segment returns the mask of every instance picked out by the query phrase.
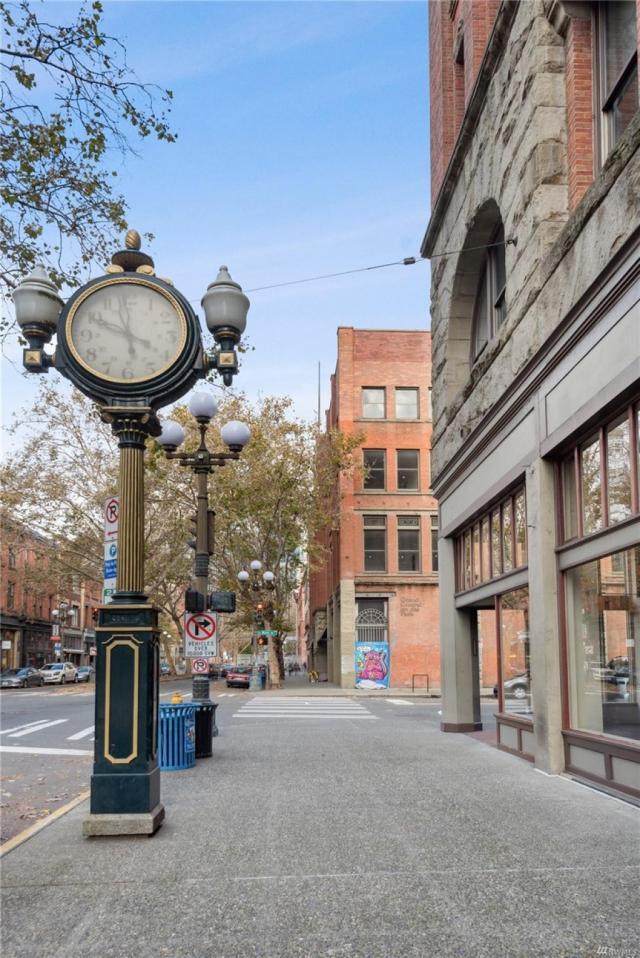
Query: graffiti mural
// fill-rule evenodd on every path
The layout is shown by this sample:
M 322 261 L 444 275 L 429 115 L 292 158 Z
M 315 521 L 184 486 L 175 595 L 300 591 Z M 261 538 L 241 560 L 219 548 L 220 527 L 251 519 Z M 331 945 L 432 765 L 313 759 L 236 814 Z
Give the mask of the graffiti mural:
M 389 688 L 389 646 L 387 642 L 371 642 L 357 641 L 355 645 L 355 656 L 356 688 Z

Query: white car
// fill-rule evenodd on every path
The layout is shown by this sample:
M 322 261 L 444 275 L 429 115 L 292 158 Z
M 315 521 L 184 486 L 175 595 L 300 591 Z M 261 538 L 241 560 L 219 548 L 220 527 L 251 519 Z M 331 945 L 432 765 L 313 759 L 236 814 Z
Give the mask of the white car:
M 45 684 L 58 684 L 63 685 L 69 682 L 78 683 L 78 677 L 77 670 L 70 662 L 59 662 L 48 664 L 42 667 L 40 671 L 44 679 Z

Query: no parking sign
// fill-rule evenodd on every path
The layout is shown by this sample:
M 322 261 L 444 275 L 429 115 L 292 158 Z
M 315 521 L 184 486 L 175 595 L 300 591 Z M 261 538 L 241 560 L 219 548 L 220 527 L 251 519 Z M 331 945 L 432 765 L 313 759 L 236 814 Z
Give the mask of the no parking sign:
M 184 644 L 186 657 L 200 657 L 205 658 L 217 656 L 217 614 L 208 612 L 186 613 L 185 618 Z

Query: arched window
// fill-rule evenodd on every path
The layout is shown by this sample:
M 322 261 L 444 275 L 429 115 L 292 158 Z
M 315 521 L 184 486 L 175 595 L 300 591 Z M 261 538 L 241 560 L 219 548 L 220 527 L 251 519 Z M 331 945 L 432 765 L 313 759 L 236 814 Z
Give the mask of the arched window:
M 490 240 L 481 269 L 474 305 L 471 344 L 471 361 L 475 362 L 480 356 L 490 340 L 494 337 L 506 316 L 505 293 L 506 283 L 504 227 L 501 222 Z

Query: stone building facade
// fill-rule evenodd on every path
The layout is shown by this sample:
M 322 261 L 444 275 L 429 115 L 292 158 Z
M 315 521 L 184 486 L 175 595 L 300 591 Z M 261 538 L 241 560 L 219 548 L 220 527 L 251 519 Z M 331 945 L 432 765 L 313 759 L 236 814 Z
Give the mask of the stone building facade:
M 421 252 L 432 260 L 433 414 L 432 486 L 440 507 L 440 599 L 444 732 L 480 728 L 478 623 L 493 621 L 499 673 L 498 745 L 549 772 L 568 772 L 604 789 L 640 797 L 640 512 L 638 483 L 640 411 L 640 119 L 638 108 L 638 7 L 634 0 L 618 3 L 462 0 L 430 4 L 432 211 Z
M 437 506 L 430 489 L 431 402 L 430 397 L 430 334 L 422 331 L 368 330 L 339 327 L 337 368 L 331 382 L 331 400 L 326 427 L 361 437 L 354 470 L 340 478 L 339 525 L 321 534 L 327 557 L 323 567 L 311 573 L 309 581 L 309 666 L 342 687 L 412 687 L 439 687 L 437 538 Z

